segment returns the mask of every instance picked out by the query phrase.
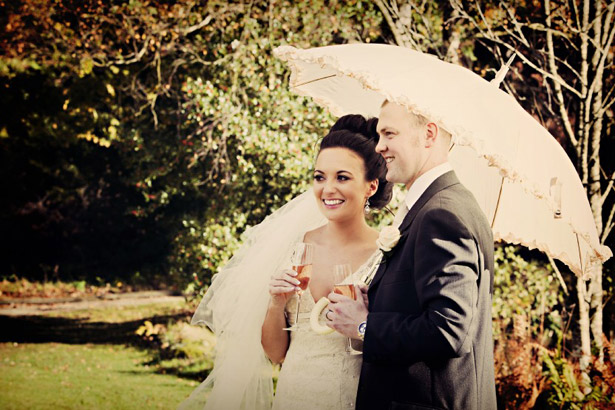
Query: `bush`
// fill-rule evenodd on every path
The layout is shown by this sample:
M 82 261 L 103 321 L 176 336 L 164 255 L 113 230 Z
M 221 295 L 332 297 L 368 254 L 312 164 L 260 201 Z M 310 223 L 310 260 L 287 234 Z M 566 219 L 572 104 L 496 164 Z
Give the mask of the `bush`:
M 136 332 L 144 341 L 152 353 L 152 360 L 147 364 L 157 366 L 158 372 L 172 374 L 201 381 L 207 376 L 213 367 L 215 337 L 208 329 L 198 326 L 192 326 L 183 320 L 165 325 L 159 324 L 154 325 L 150 321 L 146 321 Z
M 545 373 L 549 381 L 549 389 L 545 391 L 542 403 L 545 407 L 551 408 L 570 409 L 612 409 L 615 405 L 615 346 L 604 336 L 604 362 L 599 361 L 597 356 L 593 357 L 589 372 L 591 384 L 586 391 L 583 387 L 582 373 L 578 362 L 571 360 L 563 355 L 561 349 L 545 351 L 542 356 Z
M 496 247 L 495 256 L 495 271 L 493 305 L 493 329 L 495 341 L 495 368 L 499 407 L 505 409 L 528 409 L 533 407 L 541 393 L 548 387 L 547 377 L 543 374 L 542 359 L 543 351 L 554 344 L 562 331 L 562 318 L 557 308 L 562 302 L 558 285 L 550 266 L 535 260 L 527 261 L 520 254 L 520 248 L 514 246 Z

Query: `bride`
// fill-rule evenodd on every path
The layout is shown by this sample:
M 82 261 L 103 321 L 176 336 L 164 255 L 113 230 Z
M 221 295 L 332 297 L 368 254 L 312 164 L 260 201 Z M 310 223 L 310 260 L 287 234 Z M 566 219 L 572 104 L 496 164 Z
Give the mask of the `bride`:
M 245 234 L 243 246 L 214 278 L 191 323 L 205 323 L 215 332 L 217 339 L 215 367 L 207 378 L 179 408 L 234 409 L 270 409 L 273 400 L 273 409 L 350 409 L 354 407 L 362 356 L 347 353 L 347 338 L 337 333 L 320 335 L 310 331 L 309 316 L 316 302 L 333 288 L 333 266 L 337 264 L 351 264 L 353 281 L 376 268 L 380 258 L 376 243 L 378 232 L 366 224 L 365 215 L 372 208 L 383 208 L 391 199 L 391 184 L 385 180 L 386 166 L 382 157 L 375 152 L 377 119 L 366 120 L 361 115 L 348 115 L 340 118 L 322 140 L 314 169 L 313 194 L 307 192 L 292 200 Z M 302 293 L 298 323 L 291 323 L 295 317 L 297 302 L 295 271 L 289 270 L 288 249 L 295 241 L 314 244 L 313 273 L 308 288 Z M 282 363 L 275 398 L 273 394 L 271 362 Z M 290 325 L 296 325 L 297 331 L 283 330 Z

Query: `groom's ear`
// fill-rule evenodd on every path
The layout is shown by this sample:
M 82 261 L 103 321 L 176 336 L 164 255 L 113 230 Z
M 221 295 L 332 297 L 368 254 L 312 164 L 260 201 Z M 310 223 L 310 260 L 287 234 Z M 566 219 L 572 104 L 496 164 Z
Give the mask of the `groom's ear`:
M 425 125 L 425 147 L 427 148 L 431 148 L 435 143 L 437 139 L 439 133 L 439 129 L 437 125 L 432 122 L 430 122 Z

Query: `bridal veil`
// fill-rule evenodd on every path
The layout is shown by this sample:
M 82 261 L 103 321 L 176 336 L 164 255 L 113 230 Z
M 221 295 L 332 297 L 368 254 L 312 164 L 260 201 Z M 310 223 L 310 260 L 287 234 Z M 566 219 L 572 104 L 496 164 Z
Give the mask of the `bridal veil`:
M 202 384 L 180 405 L 179 409 L 270 409 L 273 396 L 272 365 L 265 355 L 261 343 L 261 330 L 269 300 L 268 286 L 271 275 L 278 269 L 287 267 L 290 246 L 293 242 L 302 240 L 304 233 L 324 224 L 326 220 L 319 211 L 314 195 L 310 190 L 295 198 L 274 212 L 260 223 L 246 231 L 242 237 L 243 244 L 226 265 L 213 278 L 211 284 L 192 318 L 192 324 L 206 324 L 216 335 L 216 353 L 213 370 Z

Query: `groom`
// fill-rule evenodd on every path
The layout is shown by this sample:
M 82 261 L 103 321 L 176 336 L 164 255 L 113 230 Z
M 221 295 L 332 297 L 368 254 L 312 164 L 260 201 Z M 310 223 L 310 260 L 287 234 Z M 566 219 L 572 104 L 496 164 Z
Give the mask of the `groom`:
M 379 141 L 376 149 L 387 161 L 387 181 L 406 184 L 407 194 L 397 217 L 401 236 L 398 243 L 387 255 L 374 276 L 368 291 L 369 313 L 361 297 L 356 302 L 333 293 L 329 295 L 332 302 L 329 325 L 348 337 L 363 340 L 363 361 L 357 400 L 357 410 L 404 409 L 496 409 L 491 313 L 493 284 L 493 240 L 490 226 L 472 194 L 460 183 L 448 162 L 448 153 L 451 142 L 450 135 L 433 123 L 408 112 L 403 106 L 385 101 L 381 109 L 378 125 Z

